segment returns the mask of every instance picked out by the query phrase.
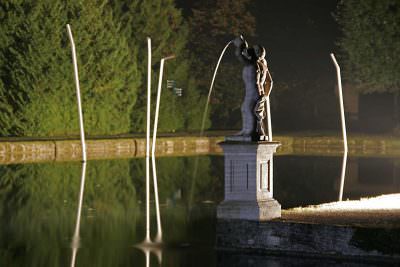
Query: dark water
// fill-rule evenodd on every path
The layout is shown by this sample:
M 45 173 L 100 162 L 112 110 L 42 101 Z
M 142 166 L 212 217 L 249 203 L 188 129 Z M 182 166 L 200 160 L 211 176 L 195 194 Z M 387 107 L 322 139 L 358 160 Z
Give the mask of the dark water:
M 81 163 L 50 163 L 0 166 L 0 266 L 71 266 L 72 252 L 71 243 L 76 223 L 81 179 Z M 311 266 L 338 266 L 346 263 L 327 260 L 308 259 L 217 253 L 214 248 L 216 206 L 223 198 L 223 158 L 216 156 L 200 158 L 197 179 L 192 178 L 195 157 L 161 158 L 157 160 L 164 241 L 164 247 L 156 249 L 149 256 L 149 266 L 286 266 L 304 265 Z M 146 266 L 146 253 L 134 247 L 144 239 L 145 220 L 144 193 L 145 184 L 144 159 L 107 161 L 88 161 L 80 227 L 80 245 L 76 255 L 76 266 Z M 274 186 L 275 197 L 285 208 L 334 201 L 338 198 L 341 159 L 332 157 L 310 157 L 282 156 L 274 160 L 275 177 Z M 347 176 L 344 191 L 344 199 L 400 192 L 400 160 L 388 158 L 349 158 Z M 154 206 L 152 206 L 152 237 L 156 232 Z M 367 266 L 347 262 L 346 266 Z M 158 262 L 157 253 L 162 259 L 161 265 Z

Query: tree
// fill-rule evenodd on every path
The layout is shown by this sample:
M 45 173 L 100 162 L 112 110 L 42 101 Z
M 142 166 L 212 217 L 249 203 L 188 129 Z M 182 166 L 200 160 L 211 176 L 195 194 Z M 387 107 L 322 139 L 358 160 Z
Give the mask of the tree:
M 368 0 L 363 1 L 349 0 L 340 2 L 337 17 L 338 21 L 343 33 L 343 35 L 339 42 L 343 52 L 344 72 L 346 80 L 356 85 L 362 93 L 379 92 L 394 92 L 400 90 L 400 78 L 398 74 L 400 73 L 400 23 L 400 2 L 396 0 L 384 0 L 380 1 Z
M 205 95 L 207 95 L 215 65 L 222 50 L 228 41 L 241 34 L 248 36 L 252 36 L 255 31 L 255 19 L 248 10 L 248 6 L 249 0 L 242 0 L 238 1 L 228 0 L 219 0 L 215 1 L 203 1 L 192 9 L 192 16 L 190 22 L 190 48 L 196 56 L 194 64 L 194 68 L 201 92 Z M 214 91 L 211 102 L 211 111 L 212 127 L 216 128 L 239 127 L 240 121 L 240 106 L 243 94 L 240 67 L 235 58 L 232 58 L 232 54 L 224 57 L 225 64 L 222 63 L 217 76 Z
M 191 55 L 187 51 L 187 44 L 189 32 L 188 26 L 183 17 L 180 10 L 176 8 L 173 0 L 160 0 L 152 1 L 131 0 L 127 1 L 115 1 L 113 4 L 117 20 L 123 25 L 123 33 L 126 37 L 130 46 L 138 46 L 138 53 L 137 58 L 141 63 L 139 67 L 143 81 L 139 87 L 138 96 L 138 102 L 135 106 L 132 115 L 132 130 L 142 132 L 145 130 L 146 108 L 146 96 L 147 50 L 146 36 L 152 38 L 152 92 L 152 103 L 154 107 L 156 97 L 155 93 L 158 81 L 159 63 L 161 58 L 174 54 L 176 58 L 165 63 L 165 67 L 163 87 L 165 87 L 167 79 L 176 81 L 177 86 L 184 89 L 182 97 L 177 97 L 173 91 L 164 89 L 162 94 L 160 110 L 159 127 L 159 131 L 172 131 L 186 129 L 199 129 L 201 122 L 200 110 L 204 99 L 198 93 L 196 83 L 192 75 L 191 67 L 192 63 Z
M 120 35 L 120 25 L 114 21 L 112 13 L 105 0 L 71 1 L 52 0 L 30 1 L 8 0 L 0 3 L 0 108 L 2 112 L 0 116 L 1 135 L 47 136 L 71 134 L 78 134 L 78 121 L 70 46 L 66 30 L 66 24 L 70 23 L 73 31 L 77 50 L 84 113 L 85 129 L 89 134 L 114 134 L 128 132 L 130 124 L 130 114 L 135 101 L 135 90 L 138 85 L 136 61 L 133 57 L 135 47 L 129 47 L 124 37 Z
M 146 64 L 147 60 L 146 37 L 151 36 L 153 44 L 153 93 L 157 85 L 160 57 L 176 54 L 176 60 L 167 61 L 163 87 L 168 79 L 176 80 L 178 87 L 184 88 L 183 97 L 177 97 L 172 90 L 164 90 L 161 105 L 159 131 L 170 131 L 199 128 L 204 97 L 198 93 L 197 85 L 191 71 L 191 57 L 187 51 L 188 27 L 180 12 L 174 5 L 174 1 L 143 1 L 139 0 L 121 1 L 98 0 L 78 1 L 45 0 L 33 1 L 8 0 L 0 4 L 0 131 L 0 135 L 50 136 L 78 134 L 78 120 L 70 46 L 65 27 L 67 23 L 71 24 L 77 49 L 85 127 L 86 132 L 90 135 L 127 133 L 131 131 L 144 132 L 146 103 Z
M 400 115 L 399 104 L 400 78 L 398 74 L 400 71 L 400 27 L 399 23 L 400 17 L 400 2 L 395 0 L 386 0 L 378 1 L 368 0 L 360 2 L 353 0 L 349 0 L 340 2 L 338 10 L 337 18 L 342 30 L 343 35 L 339 42 L 340 47 L 342 48 L 345 74 L 345 79 L 362 93 L 384 92 L 393 93 L 393 119 L 395 129 L 400 129 L 400 123 L 399 119 Z

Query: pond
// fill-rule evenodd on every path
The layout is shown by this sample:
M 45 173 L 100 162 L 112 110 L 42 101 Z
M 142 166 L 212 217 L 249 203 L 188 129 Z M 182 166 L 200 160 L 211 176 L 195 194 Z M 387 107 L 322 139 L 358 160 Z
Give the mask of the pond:
M 164 244 L 163 248 L 154 248 L 150 254 L 135 247 L 145 237 L 145 160 L 141 158 L 121 160 L 88 161 L 82 201 L 82 213 L 79 230 L 79 246 L 71 246 L 77 222 L 77 215 L 81 184 L 81 163 L 73 162 L 0 166 L 0 266 L 70 266 L 74 260 L 76 266 L 147 266 L 200 266 L 265 266 L 269 264 L 276 266 L 288 266 L 297 264 L 320 265 L 322 260 L 293 258 L 267 257 L 223 253 L 214 251 L 216 215 L 216 207 L 223 198 L 223 156 L 200 156 L 197 175 L 193 175 L 196 157 L 166 157 L 157 159 L 157 166 Z M 274 197 L 286 208 L 336 201 L 338 197 L 341 158 L 333 157 L 275 156 L 274 165 Z M 356 199 L 361 197 L 400 192 L 400 160 L 396 158 L 349 158 L 344 189 L 344 199 Z M 151 236 L 156 236 L 156 220 L 152 201 L 151 222 Z M 324 260 L 324 265 L 333 266 L 340 263 Z

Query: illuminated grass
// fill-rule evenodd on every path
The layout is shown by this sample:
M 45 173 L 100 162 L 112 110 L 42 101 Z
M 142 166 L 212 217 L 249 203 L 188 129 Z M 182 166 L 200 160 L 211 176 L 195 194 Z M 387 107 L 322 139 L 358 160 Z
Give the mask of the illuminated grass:
M 374 210 L 400 210 L 400 194 L 390 194 L 388 195 L 383 195 L 376 197 L 366 198 L 362 198 L 359 200 L 349 200 L 338 202 L 327 203 L 323 204 L 304 207 L 295 208 L 288 211 L 300 211 L 304 212 L 311 211 L 319 211 L 323 212 L 330 211 L 351 211 Z
M 382 195 L 377 197 L 365 198 L 358 200 L 350 200 L 339 202 L 335 202 L 305 207 L 300 207 L 286 210 L 282 210 L 282 216 L 281 220 L 292 222 L 324 224 L 352 226 L 374 227 L 385 228 L 396 228 L 400 227 L 400 194 L 391 194 L 387 195 Z

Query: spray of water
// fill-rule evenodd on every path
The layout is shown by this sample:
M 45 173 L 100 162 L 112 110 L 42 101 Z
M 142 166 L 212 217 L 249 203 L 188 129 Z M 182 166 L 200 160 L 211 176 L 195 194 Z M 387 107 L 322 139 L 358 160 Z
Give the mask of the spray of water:
M 226 50 L 232 42 L 233 41 L 229 41 L 224 48 L 221 53 L 219 59 L 215 68 L 211 84 L 210 86 L 208 95 L 207 100 L 203 114 L 201 127 L 200 132 L 200 136 L 203 136 L 204 132 L 205 122 L 211 95 L 213 88 L 215 79 L 217 72 L 218 69 L 223 56 Z
M 343 195 L 343 191 L 345 179 L 346 168 L 348 151 L 347 137 L 346 126 L 343 99 L 341 76 L 340 66 L 339 66 L 333 53 L 330 54 L 330 55 L 333 62 L 335 66 L 337 74 L 338 91 L 339 95 L 339 102 L 341 114 L 342 135 L 343 137 L 343 150 L 344 152 L 342 162 L 342 167 L 340 185 L 340 189 L 339 194 L 338 201 L 342 201 Z
M 219 66 L 224 54 L 226 50 L 233 41 L 229 41 L 224 48 L 221 53 L 215 68 L 213 76 L 209 90 L 207 100 L 203 114 L 201 127 L 200 130 L 200 137 L 204 136 L 204 131 L 207 112 L 208 112 L 208 108 L 214 84 L 214 83 Z M 198 155 L 197 157 L 196 155 L 194 169 L 192 179 L 189 202 L 189 209 L 191 209 L 194 192 L 194 188 L 197 175 L 199 159 Z

